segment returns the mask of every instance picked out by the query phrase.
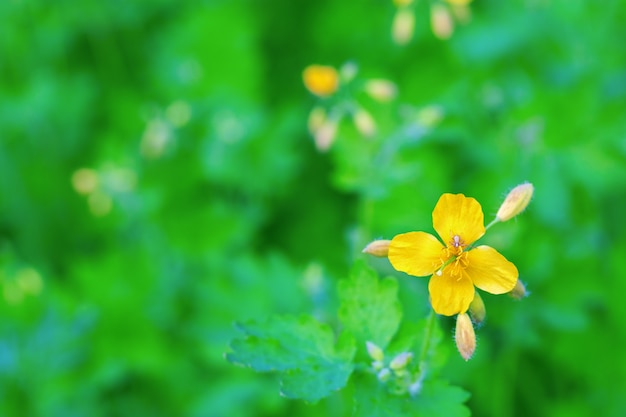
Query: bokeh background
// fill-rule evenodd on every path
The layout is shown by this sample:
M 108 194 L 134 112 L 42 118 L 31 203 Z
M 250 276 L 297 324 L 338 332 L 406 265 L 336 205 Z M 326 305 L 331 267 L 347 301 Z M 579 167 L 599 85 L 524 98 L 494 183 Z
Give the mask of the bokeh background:
M 516 264 L 532 296 L 522 301 L 486 295 L 487 323 L 480 329 L 477 355 L 467 364 L 452 351 L 443 375 L 472 394 L 467 406 L 478 416 L 625 416 L 626 274 L 626 2 L 616 0 L 476 0 L 469 5 L 471 20 L 457 22 L 448 40 L 434 35 L 429 16 L 432 1 L 416 0 L 409 8 L 415 19 L 412 37 L 401 45 L 391 37 L 398 6 L 390 0 L 342 1 L 3 0 L 0 4 L 0 416 L 218 416 L 343 415 L 349 407 L 332 401 L 310 406 L 280 397 L 275 378 L 231 365 L 224 359 L 235 321 L 286 313 L 308 313 L 332 323 L 335 318 L 336 288 L 367 241 L 413 230 L 431 231 L 431 210 L 442 192 L 461 192 L 479 199 L 489 220 L 510 188 L 526 180 L 536 185 L 535 198 L 523 216 L 492 228 L 484 239 Z M 367 138 L 345 117 L 329 150 L 320 153 L 306 127 L 313 106 L 332 106 L 335 99 L 320 100 L 303 88 L 302 71 L 309 64 L 343 65 L 348 62 L 358 69 L 353 82 L 382 77 L 398 86 L 396 99 L 383 103 L 349 90 L 341 99 L 366 108 L 376 123 L 376 134 Z M 384 259 L 369 261 L 382 273 L 398 277 L 406 316 L 418 320 L 427 309 L 426 281 L 394 272 Z M 440 318 L 452 350 L 453 319 Z

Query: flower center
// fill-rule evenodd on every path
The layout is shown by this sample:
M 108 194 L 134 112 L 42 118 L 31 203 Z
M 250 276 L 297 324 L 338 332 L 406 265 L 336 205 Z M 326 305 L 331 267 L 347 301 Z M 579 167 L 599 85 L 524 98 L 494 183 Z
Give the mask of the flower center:
M 448 268 L 450 275 L 457 277 L 457 279 L 461 279 L 463 270 L 468 266 L 467 253 L 463 250 L 467 246 L 459 235 L 454 235 L 443 250 L 441 261 L 441 266 L 437 272 L 437 275 L 441 275 L 444 268 Z

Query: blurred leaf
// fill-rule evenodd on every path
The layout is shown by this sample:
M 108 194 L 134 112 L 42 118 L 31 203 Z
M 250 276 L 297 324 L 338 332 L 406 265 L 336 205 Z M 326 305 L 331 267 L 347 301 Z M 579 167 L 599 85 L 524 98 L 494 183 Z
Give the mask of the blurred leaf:
M 402 311 L 400 303 L 397 298 L 397 292 L 398 286 L 396 280 L 392 278 L 379 279 L 375 271 L 367 266 L 364 262 L 357 262 L 352 270 L 350 279 L 339 282 L 339 291 L 341 302 L 339 317 L 345 328 L 355 336 L 359 349 L 363 349 L 367 341 L 372 342 L 384 349 L 398 329 L 402 316 Z
M 233 352 L 226 355 L 229 361 L 250 367 L 261 372 L 276 371 L 280 374 L 281 391 L 284 396 L 315 402 L 344 387 L 353 370 L 352 359 L 355 353 L 354 340 L 344 333 L 335 346 L 335 337 L 331 329 L 326 325 L 321 324 L 311 317 L 307 316 L 295 317 L 287 316 L 272 318 L 263 323 L 250 322 L 238 325 L 239 329 L 245 334 L 246 338 L 234 340 L 231 345 Z
M 471 414 L 463 403 L 469 398 L 469 394 L 460 388 L 452 386 L 443 381 L 426 381 L 419 392 L 414 396 L 397 396 L 391 395 L 380 385 L 371 377 L 367 380 L 361 380 L 355 396 L 355 408 L 354 417 L 401 417 L 406 416 L 435 417 L 466 417 Z

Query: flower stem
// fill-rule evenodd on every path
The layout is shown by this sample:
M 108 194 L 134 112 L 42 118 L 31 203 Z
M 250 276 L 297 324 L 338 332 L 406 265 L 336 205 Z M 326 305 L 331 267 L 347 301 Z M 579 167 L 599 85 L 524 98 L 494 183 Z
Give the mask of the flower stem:
M 488 224 L 485 228 L 485 231 L 487 231 L 490 227 L 499 222 L 500 221 L 496 218 Z
M 436 316 L 435 311 L 431 309 L 429 316 L 427 318 L 426 327 L 424 333 L 424 340 L 423 338 L 419 359 L 420 368 L 421 367 L 426 358 L 430 345 L 430 341 L 432 334 L 435 322 L 436 322 Z

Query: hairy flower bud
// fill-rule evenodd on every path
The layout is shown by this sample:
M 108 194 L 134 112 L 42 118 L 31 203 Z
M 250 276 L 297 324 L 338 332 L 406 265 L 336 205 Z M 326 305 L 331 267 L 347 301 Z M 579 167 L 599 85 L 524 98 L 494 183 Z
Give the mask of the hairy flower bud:
M 364 253 L 375 256 L 380 257 L 388 257 L 389 246 L 391 242 L 390 240 L 375 240 L 368 244 L 362 251 Z
M 524 183 L 513 188 L 508 194 L 499 209 L 496 216 L 496 220 L 503 222 L 512 218 L 523 212 L 528 205 L 532 197 L 534 190 L 532 183 Z
M 469 308 L 469 312 L 474 323 L 478 326 L 482 324 L 485 319 L 486 315 L 486 311 L 484 302 L 482 298 L 478 292 L 475 292 L 474 298 L 470 304 Z
M 392 24 L 392 37 L 395 43 L 401 45 L 407 44 L 410 40 L 412 38 L 415 24 L 415 17 L 412 11 L 407 9 L 401 9 L 397 11 Z
M 367 340 L 366 345 L 367 351 L 369 355 L 373 360 L 378 361 L 382 361 L 384 358 L 384 353 L 382 349 L 378 346 L 372 342 L 368 341 Z
M 375 100 L 382 102 L 386 102 L 391 100 L 395 97 L 397 93 L 397 89 L 396 85 L 392 82 L 388 80 L 382 79 L 371 79 L 366 82 L 364 87 L 365 91 L 369 96 Z
M 401 370 L 405 368 L 412 359 L 413 357 L 413 353 L 409 352 L 402 352 L 393 358 L 389 365 L 390 368 L 395 371 Z
M 524 285 L 521 280 L 518 279 L 515 286 L 511 292 L 509 293 L 512 298 L 519 300 L 526 297 L 528 293 Z
M 358 108 L 353 115 L 353 121 L 355 125 L 360 134 L 366 137 L 371 137 L 375 134 L 377 129 L 376 124 L 371 114 L 362 108 Z
M 472 356 L 476 347 L 476 341 L 475 332 L 470 317 L 466 312 L 461 314 L 458 314 L 457 319 L 455 333 L 455 341 L 460 354 L 467 362 Z
M 449 9 L 445 6 L 439 3 L 436 3 L 431 6 L 431 27 L 434 35 L 438 38 L 444 40 L 450 38 L 454 30 L 454 23 L 451 15 Z
M 389 380 L 391 376 L 391 371 L 388 369 L 390 368 L 384 368 L 378 372 L 377 377 L 381 382 L 385 382 Z

